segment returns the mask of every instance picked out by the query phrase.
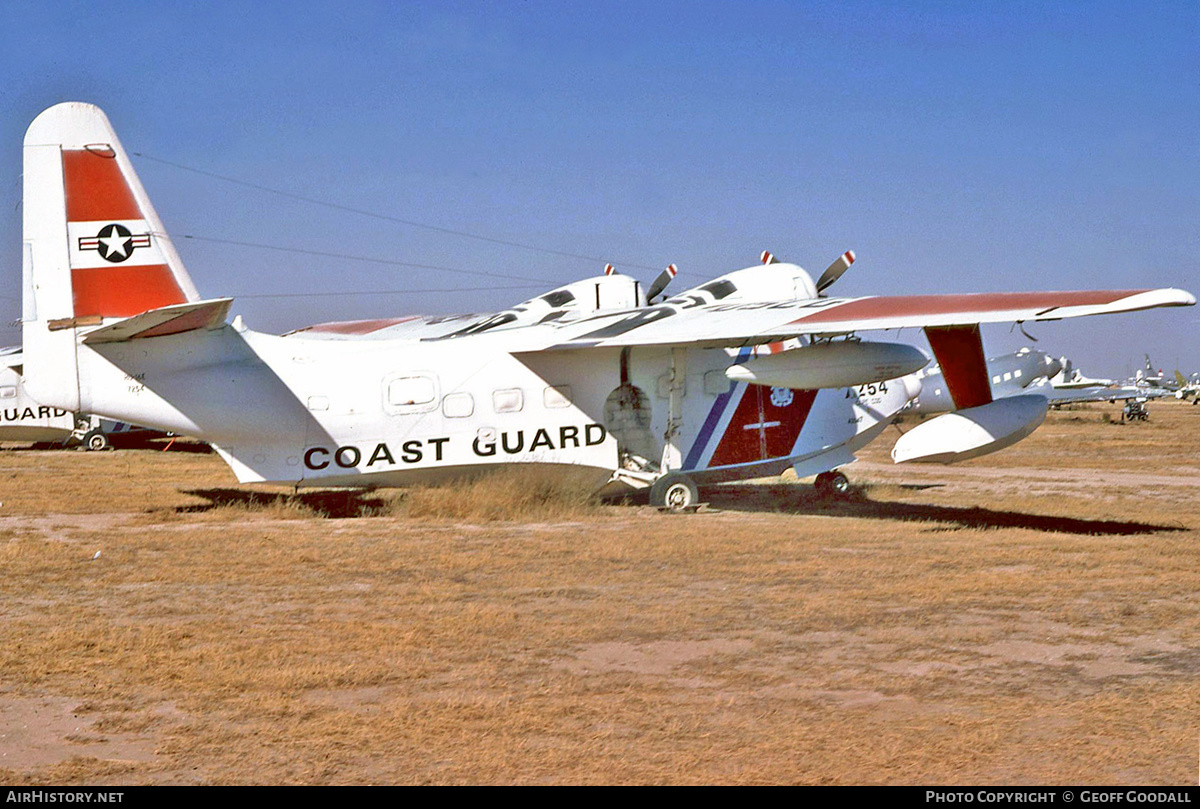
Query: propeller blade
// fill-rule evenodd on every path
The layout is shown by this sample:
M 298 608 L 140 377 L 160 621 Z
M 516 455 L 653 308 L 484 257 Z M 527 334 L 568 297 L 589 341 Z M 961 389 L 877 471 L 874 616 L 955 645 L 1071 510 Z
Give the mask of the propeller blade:
M 648 302 L 652 300 L 663 291 L 670 282 L 676 275 L 678 271 L 676 265 L 670 264 L 652 283 L 647 293 L 646 301 Z
M 855 260 L 855 255 L 852 250 L 848 250 L 837 259 L 828 267 L 817 281 L 816 286 L 818 293 L 822 292 L 840 278 L 842 274 L 848 270 Z

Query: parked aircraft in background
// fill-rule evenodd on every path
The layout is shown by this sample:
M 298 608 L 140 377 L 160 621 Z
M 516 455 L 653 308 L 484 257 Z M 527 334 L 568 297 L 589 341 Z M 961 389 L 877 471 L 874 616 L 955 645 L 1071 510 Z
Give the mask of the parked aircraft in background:
M 1166 377 L 1161 369 L 1155 369 L 1148 354 L 1144 354 L 1145 362 L 1144 368 L 1137 371 L 1134 378 L 1130 382 L 1136 386 L 1146 390 L 1159 391 L 1152 396 L 1163 396 L 1174 391 L 1174 380 Z
M 1144 389 L 1126 385 L 1099 386 L 1064 388 L 1054 386 L 1053 381 L 1041 380 L 1030 386 L 1029 393 L 1045 396 L 1052 407 L 1070 404 L 1101 402 L 1115 402 L 1139 399 L 1145 401 L 1149 398 Z
M 1175 395 L 1176 399 L 1185 400 L 1191 397 L 1193 405 L 1200 404 L 1200 373 L 1194 373 L 1190 378 L 1184 377 L 1177 369 L 1175 373 L 1176 384 Z
M 1050 381 L 1053 386 L 1060 389 L 1105 387 L 1118 385 L 1116 381 L 1111 379 L 1091 378 L 1085 376 L 1073 363 L 1069 358 L 1059 357 L 1061 367 L 1058 373 L 1051 377 Z
M 835 261 L 816 282 L 800 267 L 771 258 L 652 304 L 669 277 L 645 294 L 637 280 L 614 273 L 571 283 L 498 314 L 331 323 L 280 336 L 256 333 L 237 318 L 227 323 L 231 298 L 201 300 L 105 115 L 95 106 L 68 102 L 38 115 L 26 134 L 24 154 L 24 340 L 27 382 L 34 396 L 56 408 L 89 411 L 211 441 L 242 482 L 273 481 L 303 486 L 403 485 L 517 463 L 553 464 L 594 470 L 612 490 L 649 488 L 652 503 L 683 509 L 697 500 L 696 484 L 774 475 L 792 466 L 802 477 L 835 469 L 878 432 L 915 393 L 902 378 L 923 367 L 928 358 L 909 345 L 861 340 L 861 331 L 924 327 L 957 411 L 928 421 L 905 434 L 892 454 L 897 460 L 951 461 L 992 452 L 1029 434 L 1045 416 L 1046 399 L 1034 395 L 992 399 L 978 324 L 1046 320 L 1194 304 L 1191 294 L 1177 289 L 828 298 L 829 288 L 852 263 L 852 252 Z
M 1048 379 L 1061 371 L 1063 362 L 1039 350 L 1023 348 L 1014 353 L 988 359 L 986 364 L 991 396 L 996 399 L 1022 394 L 1037 381 Z M 954 402 L 940 366 L 934 364 L 917 373 L 921 385 L 919 393 L 904 411 L 909 413 L 922 414 L 944 413 L 954 409 Z
M 21 374 L 22 355 L 19 347 L 0 349 L 0 441 L 13 442 L 64 442 L 72 438 L 76 425 L 75 414 L 63 408 L 44 406 L 27 394 Z
M 1109 380 L 1093 380 L 1082 375 L 1066 357 L 1054 358 L 1044 352 L 1026 347 L 1014 353 L 991 358 L 987 362 L 992 397 L 997 399 L 1020 395 L 1036 395 L 1044 397 L 1052 407 L 1072 403 L 1099 402 L 1113 402 L 1145 397 L 1145 389 L 1132 386 L 1119 386 Z M 921 415 L 944 413 L 954 409 L 940 367 L 932 365 L 917 374 L 921 384 L 920 393 L 902 412 Z
M 23 355 L 20 347 L 0 348 L 0 442 L 40 443 L 57 444 L 64 446 L 77 445 L 87 450 L 101 450 L 120 445 L 135 445 L 164 435 L 160 432 L 93 415 L 73 413 L 61 408 L 45 406 L 31 398 L 26 391 L 23 376 Z
M 1162 388 L 1150 388 L 1145 385 L 1129 384 L 1121 384 L 1109 379 L 1097 379 L 1086 377 L 1067 357 L 1060 357 L 1061 371 L 1047 380 L 1039 380 L 1031 390 L 1047 397 L 1052 405 L 1093 402 L 1111 402 L 1135 400 L 1146 400 L 1164 395 L 1166 391 Z

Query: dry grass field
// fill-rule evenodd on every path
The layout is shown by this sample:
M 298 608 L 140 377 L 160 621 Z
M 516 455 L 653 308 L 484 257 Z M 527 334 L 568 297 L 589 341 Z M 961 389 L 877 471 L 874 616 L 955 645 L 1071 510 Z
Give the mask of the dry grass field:
M 1162 401 L 1145 424 L 1111 424 L 1117 404 L 1053 413 L 1034 437 L 1002 453 L 955 467 L 890 467 L 892 429 L 848 473 L 857 488 L 848 503 L 824 504 L 803 483 L 771 482 L 709 489 L 710 512 L 667 516 L 643 506 L 593 505 L 569 487 L 532 477 L 449 490 L 302 495 L 239 488 L 215 455 L 181 451 L 49 452 L 16 449 L 0 452 L 0 780 L 9 784 L 631 784 L 757 783 L 1192 784 L 1197 777 L 1200 718 L 1200 407 Z

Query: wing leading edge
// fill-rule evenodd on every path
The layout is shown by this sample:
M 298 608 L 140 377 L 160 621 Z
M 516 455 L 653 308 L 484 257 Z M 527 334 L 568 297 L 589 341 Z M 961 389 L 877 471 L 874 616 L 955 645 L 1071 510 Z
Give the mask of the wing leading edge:
M 801 335 L 837 335 L 866 330 L 961 326 L 1000 322 L 1048 321 L 1085 316 L 1137 311 L 1151 308 L 1195 305 L 1195 296 L 1177 288 L 1160 289 L 992 293 L 813 299 L 775 302 L 716 303 L 691 307 L 670 302 L 630 312 L 602 316 L 555 328 L 553 349 L 666 345 L 693 345 L 697 347 L 723 347 L 761 343 Z

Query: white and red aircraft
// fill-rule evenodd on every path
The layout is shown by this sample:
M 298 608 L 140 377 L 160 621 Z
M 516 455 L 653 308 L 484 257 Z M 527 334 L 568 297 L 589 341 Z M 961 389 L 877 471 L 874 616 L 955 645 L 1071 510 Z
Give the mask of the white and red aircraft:
M 815 283 L 801 267 L 771 258 L 656 303 L 673 267 L 644 293 L 635 279 L 613 273 L 570 284 L 497 314 L 330 323 L 276 337 L 251 331 L 237 318 L 227 323 L 231 298 L 201 300 L 104 113 L 92 105 L 65 102 L 40 113 L 26 133 L 24 151 L 24 343 L 27 383 L 37 399 L 49 406 L 94 413 L 203 439 L 214 444 L 242 482 L 284 482 L 300 486 L 399 485 L 514 463 L 541 463 L 592 469 L 608 477 L 610 487 L 650 488 L 651 502 L 680 508 L 697 500 L 696 484 L 766 476 L 792 468 L 801 476 L 823 473 L 849 462 L 919 390 L 912 373 L 927 364 L 926 355 L 911 346 L 860 340 L 860 331 L 924 327 L 958 412 L 929 421 L 903 454 L 910 460 L 953 460 L 982 454 L 1021 438 L 1042 421 L 1046 406 L 1042 396 L 992 400 L 979 330 L 980 323 L 1049 320 L 1195 303 L 1190 293 L 1174 289 L 833 298 L 824 292 L 853 262 L 852 252 L 838 259 Z

